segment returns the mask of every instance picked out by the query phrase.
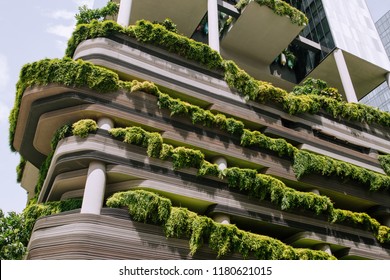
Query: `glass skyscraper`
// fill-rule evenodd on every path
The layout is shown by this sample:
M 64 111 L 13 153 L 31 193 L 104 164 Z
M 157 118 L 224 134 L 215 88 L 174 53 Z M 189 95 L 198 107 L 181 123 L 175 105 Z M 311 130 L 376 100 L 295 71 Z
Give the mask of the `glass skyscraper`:
M 390 111 L 390 90 L 386 82 L 383 83 L 370 93 L 359 101 L 363 103 L 380 108 L 382 110 L 386 111 Z M 390 59 L 390 11 L 388 11 L 383 17 L 378 20 L 375 24 L 387 54 Z

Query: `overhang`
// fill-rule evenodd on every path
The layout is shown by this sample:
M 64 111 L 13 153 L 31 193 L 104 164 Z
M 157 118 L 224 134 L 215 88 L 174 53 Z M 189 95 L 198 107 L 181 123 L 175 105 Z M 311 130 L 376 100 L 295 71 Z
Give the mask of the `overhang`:
M 130 18 L 130 25 L 133 25 L 137 21 L 142 19 L 161 22 L 168 18 L 172 20 L 177 25 L 178 33 L 182 34 L 188 37 L 192 35 L 202 19 L 207 12 L 207 0 L 158 0 L 160 1 L 152 0 L 133 0 L 132 3 Z
M 362 98 L 378 86 L 385 81 L 385 77 L 389 70 L 383 68 L 347 52 L 343 50 L 343 53 L 347 66 L 358 100 Z M 326 81 L 328 85 L 338 89 L 341 94 L 345 97 L 344 89 L 342 84 L 333 53 L 331 53 L 307 76 Z
M 240 16 L 222 40 L 221 47 L 235 53 L 262 63 L 268 65 L 288 46 L 304 27 L 297 24 L 292 23 L 289 17 L 277 15 L 269 8 L 265 6 L 261 6 L 257 3 L 252 1 L 243 10 Z

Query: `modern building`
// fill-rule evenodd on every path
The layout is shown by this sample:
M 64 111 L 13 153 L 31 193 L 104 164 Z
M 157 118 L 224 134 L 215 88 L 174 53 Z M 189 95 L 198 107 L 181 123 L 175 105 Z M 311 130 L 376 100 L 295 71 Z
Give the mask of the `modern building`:
M 307 23 L 305 15 L 283 1 L 242 1 L 236 7 L 232 1 L 202 0 L 121 0 L 116 22 L 95 22 L 78 27 L 67 51 L 73 60 L 44 61 L 26 66 L 22 71 L 20 85 L 25 85 L 20 102 L 15 104 L 15 128 L 11 138 L 13 147 L 26 159 L 21 185 L 40 203 L 82 198 L 81 208 L 36 220 L 28 248 L 27 259 L 214 259 L 219 254 L 228 259 L 253 258 L 288 258 L 390 259 L 390 179 L 386 172 L 386 159 L 390 152 L 390 117 L 388 113 L 320 96 L 300 96 L 287 93 L 300 82 L 293 67 L 284 74 L 283 63 L 276 65 L 275 58 L 286 59 L 281 55 L 292 43 L 319 55 L 308 75 L 328 81 L 330 86 L 338 87 L 348 101 L 355 101 L 385 80 L 390 68 L 364 1 L 295 1 L 312 19 Z M 214 221 L 213 230 L 194 237 L 194 231 L 202 231 L 202 224 L 186 225 L 180 234 L 167 238 L 166 220 L 138 222 L 126 209 L 107 207 L 107 199 L 116 192 L 140 189 L 168 198 L 174 207 L 184 207 L 201 217 L 208 217 Z M 75 123 L 91 133 L 63 133 L 53 152 L 50 143 L 58 128 Z M 168 17 L 177 25 L 177 34 L 153 22 L 162 22 Z M 192 255 L 189 240 L 206 243 Z M 327 18 L 316 23 L 310 15 L 326 11 Z M 145 205 L 133 204 L 133 210 L 148 209 Z M 332 29 L 332 37 L 319 37 L 319 27 L 327 36 Z M 94 121 L 99 125 L 97 130 L 86 126 Z M 344 41 L 351 27 L 354 37 Z M 209 47 L 183 36 L 207 42 Z M 91 120 L 81 125 L 78 120 Z M 378 52 L 368 52 L 373 46 Z M 362 24 L 371 27 L 363 30 Z
M 383 83 L 359 101 L 367 105 L 373 106 L 385 111 L 390 111 L 390 90 L 386 83 Z M 390 10 L 378 20 L 375 24 L 387 54 L 390 58 Z

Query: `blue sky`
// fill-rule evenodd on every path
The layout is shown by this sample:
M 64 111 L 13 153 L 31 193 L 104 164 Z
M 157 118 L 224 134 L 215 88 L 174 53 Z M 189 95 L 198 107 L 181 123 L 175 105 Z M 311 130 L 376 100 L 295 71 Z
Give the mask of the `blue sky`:
M 4 1 L 0 13 L 0 32 L 2 40 L 0 46 L 0 160 L 0 173 L 2 180 L 0 187 L 0 207 L 5 213 L 11 211 L 21 212 L 24 208 L 26 203 L 26 192 L 16 182 L 16 167 L 19 162 L 19 155 L 11 153 L 8 144 L 8 118 L 9 112 L 13 105 L 15 93 L 15 87 L 21 67 L 27 63 L 47 58 L 63 57 L 67 41 L 70 36 L 75 24 L 74 16 L 78 11 L 78 7 L 84 5 L 91 7 L 102 7 L 108 0 L 15 0 L 13 1 Z M 390 0 L 366 0 L 374 21 L 378 20 L 383 14 L 390 10 Z

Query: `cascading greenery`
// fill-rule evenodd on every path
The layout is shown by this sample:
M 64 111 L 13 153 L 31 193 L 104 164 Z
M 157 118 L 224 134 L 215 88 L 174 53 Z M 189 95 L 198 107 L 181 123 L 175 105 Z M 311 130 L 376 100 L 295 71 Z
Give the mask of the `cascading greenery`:
M 0 260 L 18 260 L 23 259 L 27 251 L 27 246 L 35 223 L 38 218 L 63 212 L 79 208 L 81 207 L 81 199 L 70 199 L 68 200 L 37 204 L 35 200 L 30 201 L 29 205 L 24 209 L 22 213 L 17 214 L 14 212 L 10 212 L 7 216 L 3 214 L 2 210 L 0 210 Z
M 342 101 L 342 97 L 340 93 L 339 93 L 337 89 L 329 87 L 328 86 L 326 82 L 319 79 L 315 79 L 309 77 L 303 82 L 302 86 L 295 86 L 292 92 L 292 94 L 297 95 L 302 95 L 313 94 L 317 95 L 324 96 L 334 99 L 341 102 Z
M 90 133 L 96 132 L 98 128 L 96 121 L 89 119 L 82 119 L 72 125 L 72 134 L 76 136 L 81 136 L 79 137 L 83 138 L 87 137 Z
M 390 155 L 380 155 L 379 154 L 378 159 L 383 169 L 388 176 L 390 176 Z
M 17 179 L 17 183 L 21 183 L 21 182 L 23 175 L 24 169 L 27 162 L 21 155 L 20 160 L 20 161 L 17 167 L 16 166 Z
M 262 6 L 266 6 L 272 10 L 273 10 L 275 14 L 282 16 L 287 16 L 290 18 L 291 22 L 300 26 L 306 26 L 308 23 L 308 19 L 305 14 L 290 5 L 286 2 L 281 0 L 254 0 L 257 3 Z M 241 10 L 251 2 L 252 0 L 241 0 L 235 5 L 237 9 Z
M 144 91 L 157 96 L 159 108 L 170 109 L 172 115 L 186 115 L 191 119 L 194 124 L 200 124 L 204 126 L 218 128 L 231 134 L 240 137 L 242 146 L 247 147 L 254 146 L 274 152 L 281 157 L 286 156 L 292 160 L 293 164 L 293 169 L 298 179 L 302 178 L 303 175 L 310 173 L 315 173 L 327 176 L 337 176 L 343 179 L 348 178 L 352 179 L 369 186 L 371 191 L 387 190 L 390 189 L 390 177 L 366 169 L 349 163 L 298 149 L 284 139 L 280 138 L 271 138 L 258 131 L 253 131 L 246 129 L 243 123 L 233 118 L 228 118 L 222 114 L 214 114 L 210 111 L 184 101 L 170 97 L 169 95 L 161 92 L 153 83 L 133 81 L 130 91 Z
M 183 168 L 194 168 L 198 169 L 198 175 L 203 176 L 214 176 L 227 179 L 229 188 L 241 191 L 261 200 L 266 200 L 271 202 L 282 210 L 303 209 L 319 215 L 321 214 L 327 216 L 330 221 L 338 223 L 346 222 L 363 228 L 372 231 L 378 240 L 383 243 L 390 243 L 390 228 L 381 225 L 374 219 L 365 213 L 357 213 L 345 210 L 335 209 L 333 203 L 328 197 L 308 192 L 301 192 L 287 186 L 280 180 L 268 175 L 261 174 L 252 169 L 243 169 L 235 167 L 226 168 L 223 172 L 219 170 L 217 165 L 211 163 L 206 160 L 204 154 L 199 151 L 183 147 L 174 147 L 168 144 L 162 143 L 162 137 L 158 145 L 154 146 L 152 141 L 150 141 L 150 134 L 155 135 L 157 132 L 148 132 L 139 127 L 130 127 L 126 128 L 114 128 L 108 132 L 115 137 L 127 143 L 138 145 L 147 149 L 149 156 L 151 156 L 165 160 L 172 160 L 173 168 L 177 170 Z
M 84 40 L 100 37 L 109 37 L 115 34 L 123 34 L 142 42 L 155 45 L 186 58 L 202 64 L 211 69 L 223 69 L 225 80 L 231 88 L 243 95 L 246 99 L 258 102 L 273 102 L 281 105 L 284 110 L 291 114 L 309 113 L 314 114 L 323 110 L 335 118 L 370 123 L 376 123 L 386 127 L 390 127 L 390 113 L 382 111 L 376 108 L 360 103 L 348 103 L 339 101 L 332 96 L 313 94 L 306 91 L 304 95 L 289 94 L 287 91 L 274 86 L 270 83 L 254 79 L 232 61 L 223 60 L 219 54 L 206 45 L 187 38 L 183 36 L 169 31 L 160 24 L 153 24 L 145 20 L 137 21 L 135 26 L 123 27 L 112 21 L 107 21 L 101 22 L 93 21 L 89 24 L 78 25 L 71 38 L 68 42 L 68 47 L 66 51 L 66 56 L 72 57 L 76 48 Z
M 170 33 L 162 25 L 155 25 L 145 21 L 140 21 L 135 27 L 123 28 L 114 22 L 108 21 L 101 22 L 93 21 L 89 24 L 79 25 L 68 44 L 67 54 L 71 56 L 79 43 L 89 38 L 106 37 L 120 33 L 133 37 L 140 41 L 157 45 L 186 58 L 197 61 L 212 69 L 224 69 L 226 82 L 249 100 L 261 102 L 274 102 L 283 105 L 283 108 L 291 114 L 306 113 L 316 113 L 323 109 L 334 117 L 370 123 L 376 123 L 386 126 L 390 126 L 390 114 L 362 104 L 344 103 L 331 98 L 311 94 L 299 96 L 295 96 L 266 82 L 256 81 L 231 61 L 223 61 L 219 55 L 206 46 L 174 33 Z M 15 105 L 10 116 L 10 147 L 14 150 L 12 145 L 22 96 L 25 89 L 31 86 L 55 83 L 73 87 L 88 87 L 99 92 L 112 92 L 121 88 L 128 91 L 134 91 L 138 87 L 143 90 L 146 83 L 132 83 L 120 81 L 116 73 L 93 65 L 87 62 L 76 61 L 67 58 L 50 60 L 47 59 L 24 66 L 21 72 L 16 94 Z M 276 152 L 282 156 L 296 154 L 297 149 L 283 139 L 273 139 L 254 131 L 247 130 L 241 122 L 220 114 L 214 115 L 210 112 L 199 107 L 186 103 L 192 107 L 188 110 L 183 107 L 181 103 L 170 100 L 168 95 L 161 94 L 152 83 L 148 91 L 160 97 L 159 103 L 162 108 L 170 108 L 174 114 L 185 113 L 190 115 L 193 122 L 210 126 L 214 125 L 236 136 L 246 135 L 243 145 L 258 145 Z M 375 231 L 379 242 L 386 242 L 390 240 L 388 227 L 380 226 L 375 226 L 375 220 L 357 218 L 363 213 L 350 213 L 344 210 L 332 211 L 333 221 L 337 222 L 342 219 L 357 224 L 365 224 L 367 220 L 374 225 L 367 227 Z M 158 149 L 150 148 L 149 156 L 173 160 L 174 150 L 173 146 L 163 143 L 156 137 L 153 145 L 161 146 L 160 153 L 152 153 Z M 216 166 L 204 160 L 198 166 L 200 175 L 222 176 Z M 51 160 L 50 155 L 41 168 L 40 179 L 45 177 Z M 302 170 L 303 174 L 313 169 L 313 167 L 300 167 L 295 170 Z M 379 189 L 379 185 L 388 180 L 377 179 L 374 189 Z M 285 209 L 289 209 L 289 203 L 283 202 Z M 178 108 L 173 110 L 171 103 Z M 382 164 L 388 161 L 381 159 Z M 186 166 L 180 163 L 177 167 Z M 324 172 L 316 167 L 319 173 Z M 300 201 L 294 198 L 290 201 Z M 370 176 L 364 173 L 365 178 Z M 337 168 L 344 168 L 343 165 Z M 203 56 L 206 51 L 207 55 Z
M 79 7 L 79 13 L 75 15 L 76 21 L 76 25 L 89 23 L 93 20 L 98 20 L 103 21 L 106 17 L 111 16 L 116 16 L 119 11 L 119 4 L 111 1 L 109 1 L 105 6 L 99 9 L 89 9 L 86 5 Z
M 278 240 L 270 237 L 252 233 L 238 229 L 235 225 L 226 225 L 217 223 L 208 217 L 201 216 L 184 208 L 173 207 L 171 201 L 154 193 L 142 190 L 134 190 L 130 191 L 117 193 L 107 199 L 106 206 L 113 207 L 128 207 L 130 215 L 135 221 L 155 224 L 163 226 L 166 237 L 185 238 L 189 239 L 189 245 L 192 256 L 206 243 L 220 258 L 235 253 L 241 254 L 244 258 L 253 257 L 259 259 L 267 259 L 276 260 L 281 259 L 290 260 L 305 259 L 328 260 L 336 258 L 322 251 L 318 251 L 309 249 L 297 249 L 285 244 Z
M 36 86 L 44 86 L 50 84 L 59 84 L 71 87 L 87 87 L 101 93 L 112 92 L 118 90 L 119 84 L 119 79 L 117 74 L 111 71 L 98 66 L 94 66 L 92 63 L 81 61 L 82 60 L 75 61 L 69 58 L 65 58 L 63 59 L 46 59 L 23 66 L 16 86 L 17 90 L 13 109 L 11 111 L 9 118 L 10 127 L 9 132 L 9 144 L 12 151 L 14 151 L 13 142 L 22 98 L 25 90 L 29 87 Z

